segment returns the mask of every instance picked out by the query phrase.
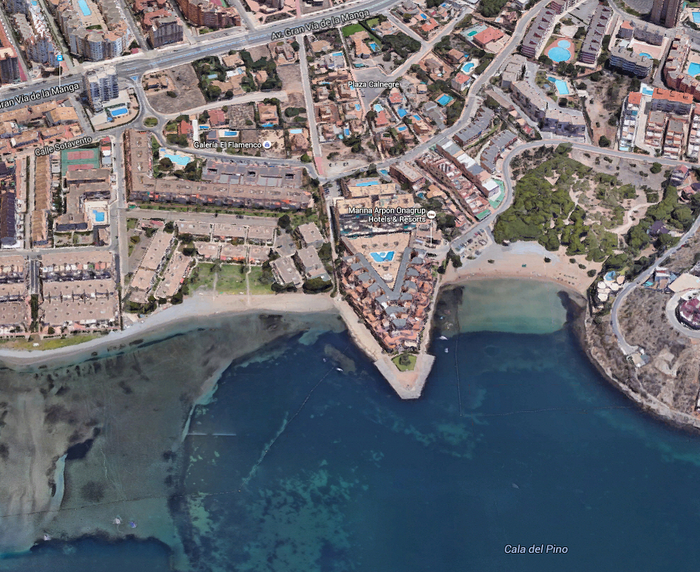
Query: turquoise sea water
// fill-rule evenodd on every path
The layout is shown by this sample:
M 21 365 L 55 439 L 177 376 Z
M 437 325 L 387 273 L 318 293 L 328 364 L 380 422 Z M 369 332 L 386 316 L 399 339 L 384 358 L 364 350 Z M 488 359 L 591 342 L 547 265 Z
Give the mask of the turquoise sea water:
M 505 320 L 502 332 L 465 332 L 434 343 L 435 365 L 422 400 L 402 403 L 345 334 L 296 337 L 267 348 L 253 360 L 233 365 L 224 375 L 214 401 L 197 412 L 190 431 L 203 434 L 186 439 L 185 495 L 176 510 L 182 534 L 199 570 L 271 571 L 387 571 L 392 572 L 653 570 L 692 570 L 700 563 L 700 549 L 694 539 L 700 523 L 697 488 L 700 477 L 700 438 L 670 428 L 637 410 L 593 370 L 568 330 L 536 322 L 536 334 L 512 332 L 512 322 Z M 9 562 L 11 570 L 117 570 L 166 570 L 167 557 L 159 545 L 128 543 L 110 547 L 85 540 L 69 548 L 48 548 Z M 458 315 L 461 328 L 470 330 L 468 304 L 484 297 L 484 290 L 502 294 L 504 283 L 481 283 L 466 288 Z M 504 554 L 505 545 L 555 544 L 568 549 L 567 555 Z M 524 290 L 531 302 L 554 308 L 560 303 L 554 287 L 529 284 Z M 557 308 L 548 321 L 555 325 L 562 313 Z

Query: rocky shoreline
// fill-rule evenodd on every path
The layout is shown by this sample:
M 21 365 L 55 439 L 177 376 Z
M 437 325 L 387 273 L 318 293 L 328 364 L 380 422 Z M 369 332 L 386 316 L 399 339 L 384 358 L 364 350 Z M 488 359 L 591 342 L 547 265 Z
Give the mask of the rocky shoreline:
M 622 393 L 644 412 L 651 415 L 658 420 L 677 428 L 696 434 L 700 429 L 700 419 L 673 409 L 644 390 L 637 377 L 637 369 L 625 357 L 619 347 L 611 328 L 609 317 L 603 324 L 596 324 L 589 314 L 587 301 L 581 295 L 574 299 L 567 293 L 562 292 L 562 300 L 567 309 L 567 322 L 579 343 L 581 349 L 594 367 L 603 378 Z

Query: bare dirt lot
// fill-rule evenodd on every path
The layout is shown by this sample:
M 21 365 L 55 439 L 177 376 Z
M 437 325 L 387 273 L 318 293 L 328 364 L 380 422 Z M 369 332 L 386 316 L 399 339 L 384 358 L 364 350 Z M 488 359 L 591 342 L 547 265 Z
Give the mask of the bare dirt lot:
M 305 107 L 301 77 L 300 66 L 298 65 L 286 65 L 277 67 L 277 72 L 283 83 L 283 89 L 288 93 L 288 99 L 285 106 L 298 107 Z
M 157 111 L 163 113 L 170 113 L 175 109 L 183 112 L 189 109 L 195 108 L 207 104 L 206 100 L 198 87 L 198 81 L 197 76 L 193 68 L 189 63 L 166 70 L 174 89 L 151 91 L 146 92 L 150 104 Z M 168 95 L 168 91 L 176 93 L 176 97 L 172 97 Z M 149 76 L 145 76 L 144 81 L 145 82 Z
M 602 135 L 614 142 L 618 127 L 617 128 L 622 103 L 629 92 L 633 91 L 631 78 L 608 72 L 598 72 L 603 76 L 599 81 L 595 82 L 589 79 L 582 80 L 585 84 L 590 97 L 586 105 L 586 109 L 590 118 L 593 135 L 593 140 L 597 145 Z M 581 80 L 577 80 L 577 86 Z M 613 122 L 611 126 L 608 121 Z

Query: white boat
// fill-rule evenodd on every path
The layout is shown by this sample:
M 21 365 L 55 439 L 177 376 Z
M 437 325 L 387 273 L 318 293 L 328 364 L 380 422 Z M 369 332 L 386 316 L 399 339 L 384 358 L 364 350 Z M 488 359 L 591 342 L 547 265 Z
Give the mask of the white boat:
M 448 353 L 449 351 L 449 349 L 447 348 L 445 348 L 445 353 Z
M 335 369 L 340 372 L 343 372 L 343 369 L 338 367 Z
M 443 335 L 438 338 L 441 340 L 447 340 L 448 338 Z

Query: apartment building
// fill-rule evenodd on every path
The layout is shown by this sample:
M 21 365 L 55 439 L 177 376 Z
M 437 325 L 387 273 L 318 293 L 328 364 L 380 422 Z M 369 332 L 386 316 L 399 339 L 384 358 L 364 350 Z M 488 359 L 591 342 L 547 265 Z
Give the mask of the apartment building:
M 693 99 L 690 94 L 678 92 L 660 88 L 654 88 L 651 105 L 652 111 L 659 111 L 668 112 L 680 115 L 688 115 L 693 107 Z
M 609 25 L 613 17 L 614 13 L 611 7 L 603 4 L 599 4 L 594 12 L 578 57 L 579 61 L 588 64 L 595 64 L 602 48 L 602 43 Z
M 305 247 L 310 247 L 318 249 L 324 244 L 325 240 L 319 229 L 315 223 L 311 222 L 301 225 L 296 229 L 300 237 L 302 245 Z
M 487 133 L 495 116 L 493 111 L 486 107 L 482 107 L 478 110 L 476 115 L 465 128 L 455 134 L 453 138 L 456 143 L 462 147 L 465 147 L 477 141 Z
M 655 149 L 661 149 L 667 121 L 668 117 L 666 113 L 659 111 L 651 111 L 648 116 L 644 140 L 645 144 Z
M 279 258 L 270 262 L 270 265 L 277 283 L 284 287 L 285 286 L 293 286 L 297 289 L 303 285 L 303 279 L 296 267 L 293 259 L 289 256 Z
M 546 42 L 554 25 L 554 20 L 558 13 L 554 2 L 552 2 L 536 16 L 527 33 L 520 47 L 521 54 L 529 58 L 535 58 L 539 50 Z
M 638 123 L 642 102 L 642 94 L 639 92 L 630 92 L 626 98 L 622 109 L 619 129 L 618 134 L 618 150 L 627 152 L 634 150 Z
M 153 179 L 151 167 L 152 155 L 150 144 L 150 134 L 130 130 L 126 132 L 127 181 L 131 200 L 243 206 L 287 210 L 307 209 L 312 203 L 312 194 L 303 188 L 301 169 L 276 166 L 247 166 L 223 161 L 209 160 L 204 168 L 201 182 L 178 180 Z
M 641 78 L 645 78 L 651 71 L 653 67 L 653 59 L 642 56 L 620 46 L 615 46 L 610 51 L 610 56 L 609 60 L 610 66 L 633 74 Z
M 689 129 L 689 137 L 686 152 L 686 156 L 689 160 L 698 161 L 700 153 L 700 104 L 695 104 Z
M 689 119 L 686 117 L 680 117 L 674 116 L 669 119 L 666 130 L 663 147 L 663 154 L 664 158 L 679 160 L 682 154 L 689 124 Z
M 505 150 L 517 141 L 517 135 L 508 129 L 493 137 L 481 154 L 480 161 L 482 167 L 491 173 L 495 173 L 497 169 L 496 165 L 498 160 L 502 155 Z
M 86 250 L 79 252 L 59 252 L 42 255 L 40 266 L 42 284 L 41 288 L 40 321 L 45 331 L 51 328 L 69 331 L 92 329 L 116 329 L 119 325 L 119 302 L 114 274 L 114 262 L 111 252 Z
M 131 280 L 129 297 L 131 301 L 141 304 L 146 303 L 150 292 L 155 282 L 157 276 L 164 264 L 171 247 L 174 236 L 159 229 L 153 237 L 143 258 L 138 269 Z
M 104 104 L 109 101 L 119 97 L 118 76 L 115 67 L 111 66 L 105 66 L 104 68 L 87 72 L 83 78 L 83 86 L 90 104 L 94 111 L 99 112 L 104 108 Z
M 147 14 L 144 18 L 144 25 L 148 25 L 147 32 L 148 40 L 152 47 L 157 48 L 162 46 L 180 42 L 182 41 L 184 32 L 182 22 L 168 11 L 163 11 L 167 13 L 154 17 Z
M 530 118 L 539 122 L 542 130 L 568 136 L 581 137 L 585 135 L 586 129 L 585 119 L 580 111 L 559 107 L 538 87 L 526 81 L 519 81 L 512 84 L 511 93 L 514 100 Z
M 119 0 L 83 0 L 85 7 L 78 8 L 78 3 L 71 0 L 47 0 L 48 7 L 52 15 L 56 20 L 65 38 L 71 53 L 77 56 L 93 61 L 100 61 L 118 56 L 127 50 L 133 38 Z
M 241 25 L 241 19 L 236 9 L 232 7 L 224 7 L 209 0 L 177 0 L 178 5 L 184 17 L 196 26 L 203 26 L 214 29 L 224 28 Z
M 522 55 L 514 54 L 509 58 L 507 63 L 501 74 L 501 88 L 505 90 L 509 90 L 513 82 L 518 81 L 522 78 L 525 64 L 527 61 Z
M 5 5 L 9 13 L 13 14 L 12 19 L 26 53 L 29 60 L 47 66 L 54 67 L 58 66 L 57 55 L 59 51 L 54 44 L 49 27 L 39 4 L 25 0 L 9 0 Z
M 654 0 L 652 7 L 650 18 L 651 22 L 669 28 L 675 28 L 678 24 L 680 15 L 683 8 L 683 0 Z

